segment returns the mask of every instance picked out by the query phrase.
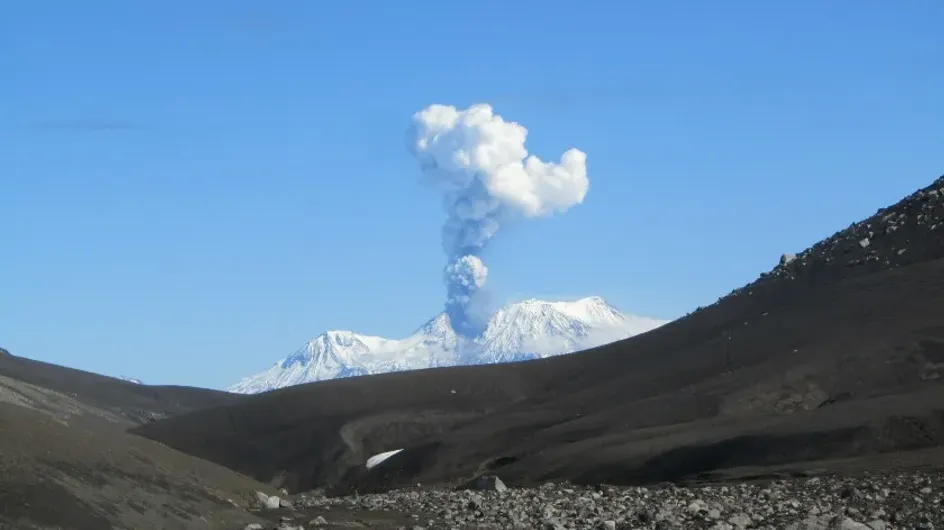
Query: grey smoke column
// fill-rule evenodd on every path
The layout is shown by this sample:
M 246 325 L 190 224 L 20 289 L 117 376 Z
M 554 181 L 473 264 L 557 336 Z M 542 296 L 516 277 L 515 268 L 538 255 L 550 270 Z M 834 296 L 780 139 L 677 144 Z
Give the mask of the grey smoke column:
M 444 276 L 447 289 L 445 309 L 456 332 L 465 336 L 477 336 L 485 322 L 485 316 L 479 309 L 477 295 L 486 282 L 487 269 L 479 256 L 500 227 L 501 223 L 517 214 L 533 217 L 564 211 L 583 201 L 589 185 L 585 152 L 572 148 L 564 152 L 559 163 L 546 163 L 528 153 L 524 146 L 528 131 L 517 123 L 505 121 L 486 104 L 477 104 L 463 110 L 450 106 L 435 104 L 415 114 L 411 131 L 411 147 L 424 173 L 424 179 L 442 192 L 447 216 L 443 229 L 443 246 L 448 258 Z

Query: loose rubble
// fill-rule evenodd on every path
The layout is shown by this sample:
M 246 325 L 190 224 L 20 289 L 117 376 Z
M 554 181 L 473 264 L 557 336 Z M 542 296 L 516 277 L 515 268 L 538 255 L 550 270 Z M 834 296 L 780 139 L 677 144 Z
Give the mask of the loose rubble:
M 272 510 L 280 508 L 282 501 L 279 496 L 270 496 L 262 492 L 256 492 L 257 499 L 262 507 L 268 509 Z
M 403 530 L 589 529 L 622 530 L 636 529 L 785 530 L 887 530 L 908 529 L 925 530 L 944 529 L 944 473 L 937 470 L 846 478 L 836 477 L 801 478 L 752 483 L 684 488 L 672 486 L 644 487 L 579 486 L 568 484 L 549 484 L 541 487 L 476 490 L 413 489 L 366 495 L 335 498 L 302 495 L 294 501 L 298 509 L 312 510 L 340 507 L 352 510 L 393 511 L 411 514 L 416 524 Z M 322 518 L 310 522 L 308 529 L 329 523 Z

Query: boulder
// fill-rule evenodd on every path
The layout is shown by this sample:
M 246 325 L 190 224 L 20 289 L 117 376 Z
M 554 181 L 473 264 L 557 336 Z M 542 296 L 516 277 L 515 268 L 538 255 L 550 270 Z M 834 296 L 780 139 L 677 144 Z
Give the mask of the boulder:
M 507 491 L 507 487 L 500 478 L 494 475 L 488 475 L 484 476 L 481 476 L 473 480 L 470 485 L 472 489 L 480 491 L 492 491 L 500 493 Z

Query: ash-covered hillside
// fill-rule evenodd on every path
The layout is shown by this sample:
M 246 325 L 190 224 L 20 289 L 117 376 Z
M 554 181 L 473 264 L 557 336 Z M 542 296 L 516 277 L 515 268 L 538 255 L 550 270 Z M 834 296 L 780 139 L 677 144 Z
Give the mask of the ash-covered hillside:
M 755 281 L 732 292 L 729 296 L 752 296 L 788 285 L 810 287 L 862 276 L 880 271 L 944 257 L 944 175 L 928 186 L 911 194 L 892 206 L 881 208 L 871 217 L 854 223 L 797 254 L 786 254 L 781 257 L 780 262 L 772 271 L 763 274 Z
M 221 529 L 244 526 L 259 519 L 244 510 L 256 491 L 266 487 L 231 471 L 126 432 L 128 427 L 205 407 L 211 407 L 241 397 L 230 393 L 186 387 L 148 386 L 12 355 L 0 355 L 0 530 L 148 528 Z

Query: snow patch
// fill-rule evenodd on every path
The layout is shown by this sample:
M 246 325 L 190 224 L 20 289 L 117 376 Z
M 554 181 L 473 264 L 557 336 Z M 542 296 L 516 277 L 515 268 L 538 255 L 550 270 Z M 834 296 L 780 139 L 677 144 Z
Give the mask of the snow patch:
M 369 458 L 368 459 L 365 464 L 366 468 L 369 469 L 373 468 L 394 455 L 404 450 L 402 449 L 398 449 L 377 454 Z

